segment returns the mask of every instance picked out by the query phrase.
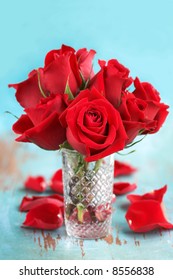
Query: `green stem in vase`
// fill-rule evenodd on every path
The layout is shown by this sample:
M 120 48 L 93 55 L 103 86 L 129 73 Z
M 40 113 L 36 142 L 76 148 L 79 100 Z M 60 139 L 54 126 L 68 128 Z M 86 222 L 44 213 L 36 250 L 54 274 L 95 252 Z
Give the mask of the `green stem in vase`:
M 83 223 L 83 218 L 85 207 L 82 203 L 78 203 L 80 204 L 77 204 L 77 211 L 78 221 L 82 223 Z
M 74 171 L 75 171 L 75 174 L 80 176 L 81 177 L 83 176 L 84 172 L 88 171 L 87 170 L 88 165 L 85 164 L 88 164 L 84 159 L 83 155 L 79 154 L 78 153 L 77 158 L 76 167 Z
M 103 159 L 100 159 L 96 161 L 95 164 L 94 169 L 92 169 L 96 172 L 94 173 L 97 173 L 102 163 Z
M 91 182 L 93 177 L 95 173 L 97 173 L 100 167 L 103 162 L 103 158 L 97 161 L 92 163 L 88 162 L 85 161 L 84 156 L 78 153 L 74 159 L 73 160 L 74 171 L 74 175 L 70 183 L 70 195 L 73 202 L 76 206 L 78 210 L 78 218 L 79 222 L 82 222 L 83 218 L 84 207 L 89 203 L 89 201 L 93 199 L 92 195 L 92 193 L 90 198 L 89 193 L 92 190 L 93 186 Z M 92 168 L 91 170 L 91 166 L 93 166 Z

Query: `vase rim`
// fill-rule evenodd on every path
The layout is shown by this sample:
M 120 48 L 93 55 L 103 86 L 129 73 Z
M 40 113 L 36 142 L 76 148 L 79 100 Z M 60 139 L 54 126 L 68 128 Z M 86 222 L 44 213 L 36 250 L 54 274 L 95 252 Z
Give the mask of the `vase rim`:
M 79 151 L 73 149 L 73 150 L 66 148 L 62 148 L 61 150 L 62 152 L 71 153 L 77 153 L 81 155 L 82 155 L 82 154 L 78 152 Z
M 69 154 L 73 153 L 74 154 L 78 154 L 84 157 L 86 156 L 80 153 L 76 150 L 73 149 L 73 150 L 66 148 L 61 148 L 61 152 L 64 153 L 68 153 Z M 114 158 L 114 153 L 113 153 L 109 155 L 104 157 L 105 158 L 110 157 Z

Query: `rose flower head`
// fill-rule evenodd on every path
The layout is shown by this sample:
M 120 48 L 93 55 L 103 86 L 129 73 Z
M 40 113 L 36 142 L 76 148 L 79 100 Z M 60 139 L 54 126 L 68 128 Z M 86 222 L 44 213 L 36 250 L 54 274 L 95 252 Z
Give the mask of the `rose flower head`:
M 160 98 L 159 94 L 155 88 L 151 84 L 147 83 L 141 83 L 137 77 L 134 82 L 135 90 L 131 93 L 127 91 L 123 92 L 120 106 L 117 108 L 120 113 L 128 138 L 127 144 L 131 143 L 138 134 L 147 134 L 156 133 L 160 129 L 166 118 L 168 114 L 167 109 L 170 107 L 160 102 Z
M 80 93 L 71 103 L 61 115 L 60 120 L 61 124 L 67 129 L 66 137 L 69 144 L 76 150 L 80 153 L 86 156 L 86 161 L 94 161 L 102 158 L 120 150 L 124 148 L 127 137 L 124 129 L 123 124 L 118 111 L 112 106 L 110 102 L 95 89 L 91 90 L 87 89 L 80 92 Z
M 29 108 L 25 109 L 25 114 L 22 115 L 13 126 L 13 131 L 21 135 L 15 141 L 22 142 L 29 142 L 33 143 L 46 150 L 55 150 L 59 149 L 59 145 L 63 143 L 66 139 L 66 130 L 61 125 L 59 121 L 59 117 L 61 113 L 65 110 L 66 106 L 64 99 L 65 95 L 58 94 L 54 95 L 52 94 L 51 96 L 46 98 L 42 98 L 39 103 L 34 107 Z
M 76 96 L 80 89 L 83 83 L 90 79 L 94 74 L 92 66 L 92 61 L 95 54 L 94 50 L 87 51 L 87 48 L 80 49 L 76 52 L 73 48 L 63 45 L 60 49 L 48 52 L 45 58 L 45 62 L 44 67 L 40 67 L 38 70 L 34 70 L 28 75 L 28 79 L 17 84 L 10 84 L 9 87 L 14 87 L 16 90 L 16 98 L 20 105 L 26 108 L 35 107 L 39 103 L 43 96 L 47 98 L 50 94 L 54 94 L 58 93 L 63 94 L 66 92 L 67 86 L 69 87 L 72 95 Z
M 122 91 L 126 89 L 132 82 L 133 81 L 131 77 L 129 77 L 130 70 L 120 63 L 116 59 L 112 59 L 108 61 L 109 62 L 99 60 L 99 64 L 101 68 L 101 69 L 91 80 L 90 84 L 90 88 L 94 87 L 108 99 L 111 104 L 116 108 L 119 106 L 121 99 Z

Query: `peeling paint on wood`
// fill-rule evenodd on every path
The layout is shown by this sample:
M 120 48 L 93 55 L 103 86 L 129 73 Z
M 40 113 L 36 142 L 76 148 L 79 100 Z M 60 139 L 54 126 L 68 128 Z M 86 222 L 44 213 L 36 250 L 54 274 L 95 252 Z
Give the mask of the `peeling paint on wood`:
M 44 233 L 44 231 L 42 231 L 42 234 L 44 245 L 45 250 L 48 251 L 48 249 L 52 248 L 53 252 L 55 250 L 56 246 L 56 240 L 52 237 L 50 233 Z
M 1 139 L 0 142 L 0 191 L 6 191 L 14 188 L 16 184 L 17 183 L 23 180 L 22 169 L 21 171 L 21 166 L 27 159 L 30 155 L 19 143 L 14 142 L 10 142 L 6 140 Z M 7 134 L 7 140 L 9 136 Z
M 113 242 L 113 238 L 112 234 L 109 234 L 109 235 L 103 238 L 110 246 Z
M 135 236 L 134 239 L 135 246 L 140 246 L 140 241 L 138 240 L 136 240 Z
M 121 246 L 122 244 L 121 240 L 119 238 L 119 229 L 117 225 L 116 226 L 116 237 L 115 241 L 116 245 L 117 245 Z
M 81 248 L 81 254 L 83 258 L 85 256 L 84 245 L 84 241 L 83 240 L 79 240 L 80 250 Z

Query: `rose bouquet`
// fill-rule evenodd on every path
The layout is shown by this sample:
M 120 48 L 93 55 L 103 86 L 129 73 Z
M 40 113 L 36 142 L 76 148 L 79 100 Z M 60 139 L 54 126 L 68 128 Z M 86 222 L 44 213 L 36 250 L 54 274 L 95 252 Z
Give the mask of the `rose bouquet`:
M 15 141 L 33 143 L 45 150 L 62 150 L 63 156 L 63 167 L 64 189 L 65 201 L 65 215 L 67 231 L 70 235 L 86 238 L 95 238 L 99 236 L 98 232 L 103 231 L 100 236 L 108 234 L 106 228 L 110 225 L 113 176 L 113 164 L 112 155 L 135 144 L 134 140 L 137 136 L 156 133 L 160 129 L 168 114 L 168 106 L 161 102 L 159 93 L 150 83 L 142 82 L 137 78 L 130 77 L 130 71 L 115 59 L 111 59 L 107 62 L 99 60 L 100 71 L 94 73 L 93 66 L 94 50 L 80 49 L 76 51 L 70 47 L 62 45 L 61 49 L 51 51 L 45 56 L 44 67 L 31 71 L 27 80 L 17 84 L 8 85 L 16 89 L 16 99 L 24 109 L 24 113 L 13 126 L 13 131 L 20 136 Z M 129 90 L 130 85 L 134 86 L 133 90 Z M 74 235 L 71 230 L 76 231 Z

